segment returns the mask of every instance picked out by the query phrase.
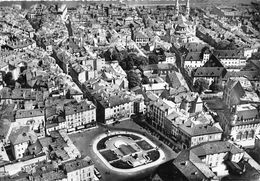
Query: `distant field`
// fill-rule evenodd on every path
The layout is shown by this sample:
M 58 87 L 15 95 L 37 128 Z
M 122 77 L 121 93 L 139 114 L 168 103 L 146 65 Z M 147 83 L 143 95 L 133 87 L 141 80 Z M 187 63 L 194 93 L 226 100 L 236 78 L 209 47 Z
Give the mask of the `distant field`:
M 70 0 L 29 0 L 25 1 L 21 0 L 11 0 L 3 1 L 5 0 L 0 0 L 0 6 L 9 6 L 13 4 L 21 4 L 23 8 L 28 8 L 34 4 L 37 3 L 49 4 L 50 3 L 55 3 L 59 2 L 60 3 L 64 3 L 71 7 L 73 6 L 77 6 L 78 4 L 90 2 L 105 3 L 117 3 L 121 0 Z M 243 3 L 244 4 L 249 4 L 252 2 L 256 2 L 259 0 L 190 0 L 190 3 L 191 7 L 200 7 L 212 5 L 234 5 Z M 131 6 L 135 6 L 142 5 L 146 6 L 161 5 L 166 5 L 175 4 L 175 0 L 123 0 L 121 1 L 125 2 Z M 181 4 L 185 4 L 187 0 L 179 0 L 180 5 Z

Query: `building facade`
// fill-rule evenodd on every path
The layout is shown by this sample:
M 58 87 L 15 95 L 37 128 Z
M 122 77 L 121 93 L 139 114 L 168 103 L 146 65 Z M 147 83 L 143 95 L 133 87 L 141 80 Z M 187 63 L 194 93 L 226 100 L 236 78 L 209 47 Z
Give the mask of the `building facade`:
M 66 106 L 65 106 L 64 110 L 65 114 L 66 125 L 68 132 L 74 131 L 80 129 L 88 128 L 96 125 L 96 108 L 94 104 L 90 102 L 86 101 L 82 101 L 82 102 Z

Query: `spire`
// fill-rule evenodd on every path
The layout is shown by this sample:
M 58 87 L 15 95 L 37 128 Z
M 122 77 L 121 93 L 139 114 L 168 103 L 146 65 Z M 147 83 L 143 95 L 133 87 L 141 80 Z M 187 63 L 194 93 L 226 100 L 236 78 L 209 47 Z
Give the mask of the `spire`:
M 190 0 L 187 0 L 186 5 L 186 15 L 189 16 L 190 12 Z
M 179 0 L 176 0 L 175 8 L 177 16 L 178 14 L 179 16 Z

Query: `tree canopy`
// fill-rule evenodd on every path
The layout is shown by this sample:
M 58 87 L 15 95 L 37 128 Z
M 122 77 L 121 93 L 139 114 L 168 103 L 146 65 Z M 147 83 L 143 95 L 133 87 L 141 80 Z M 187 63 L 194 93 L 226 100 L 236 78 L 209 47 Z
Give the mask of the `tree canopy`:
M 207 80 L 203 78 L 201 78 L 197 79 L 194 83 L 194 90 L 200 94 L 209 88 L 209 84 L 208 80 Z
M 140 79 L 138 74 L 134 71 L 129 71 L 127 74 L 127 78 L 129 82 L 129 89 L 134 88 L 132 87 L 140 86 L 141 84 L 141 79 Z

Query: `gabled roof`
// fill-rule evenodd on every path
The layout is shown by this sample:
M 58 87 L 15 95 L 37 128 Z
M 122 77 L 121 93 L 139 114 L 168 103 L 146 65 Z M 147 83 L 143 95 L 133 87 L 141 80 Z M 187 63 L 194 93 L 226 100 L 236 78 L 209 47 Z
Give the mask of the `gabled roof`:
M 225 89 L 231 89 L 230 95 L 231 93 L 230 99 L 230 103 L 231 105 L 238 104 L 240 100 L 241 97 L 245 95 L 245 92 L 241 84 L 238 80 L 229 79 L 227 83 L 226 84 Z
M 204 180 L 211 179 L 216 176 L 215 175 L 206 165 L 198 158 L 199 157 L 189 150 L 183 150 L 177 157 L 173 162 L 173 163 L 184 176 L 190 181 L 199 181 Z
M 35 117 L 44 116 L 44 110 L 42 109 L 32 109 L 28 110 L 20 109 L 16 111 L 15 119 L 16 118 L 17 119 L 27 118 L 31 118 Z
M 221 153 L 225 153 L 229 152 L 232 154 L 244 153 L 244 150 L 243 150 L 239 148 L 233 144 L 227 141 L 216 141 L 212 142 L 208 142 L 202 143 L 198 145 L 193 147 L 190 149 L 193 153 L 199 157 L 202 156 L 217 154 Z
M 140 39 L 138 38 L 143 39 L 148 39 L 149 38 L 144 32 L 140 31 L 134 33 L 134 38 L 137 39 L 137 38 Z
M 246 58 L 243 55 L 243 51 L 241 50 L 215 50 L 214 49 L 213 54 L 220 59 L 224 58 L 233 59 L 242 58 Z
M 187 91 L 188 89 L 189 91 L 189 88 L 187 84 L 185 79 L 184 78 L 181 73 L 174 71 L 173 72 L 166 75 L 166 81 L 168 80 L 170 81 L 166 83 L 169 83 L 171 87 L 176 88 L 180 87 L 181 86 L 185 87 Z
M 231 77 L 244 77 L 248 79 L 250 81 L 256 81 L 260 80 L 260 71 L 255 70 L 253 71 L 245 71 L 244 70 L 240 71 L 228 72 L 227 73 L 224 78 L 224 80 L 228 80 Z
M 15 145 L 26 142 L 32 141 L 33 143 L 37 140 L 37 136 L 30 130 L 30 126 L 22 126 L 24 127 L 14 128 L 13 128 L 11 133 L 9 137 L 10 142 L 14 145 Z
M 87 157 L 83 159 L 78 159 L 66 162 L 64 165 L 66 172 L 73 172 L 73 171 L 88 167 L 94 164 L 92 160 L 88 157 Z
M 224 67 L 220 60 L 215 56 L 216 55 L 211 54 L 208 61 L 202 66 L 205 67 Z
M 223 131 L 220 127 L 213 124 L 212 125 L 206 124 L 205 125 L 201 124 L 195 124 L 191 123 L 188 119 L 184 124 L 179 125 L 179 127 L 180 131 L 185 133 L 192 137 L 203 135 L 207 135 L 219 133 L 222 133 Z
M 201 61 L 201 56 L 200 58 L 201 52 L 189 52 L 185 58 L 185 61 Z
M 227 72 L 225 68 L 223 67 L 199 67 L 195 70 L 194 77 L 221 77 L 223 78 Z

